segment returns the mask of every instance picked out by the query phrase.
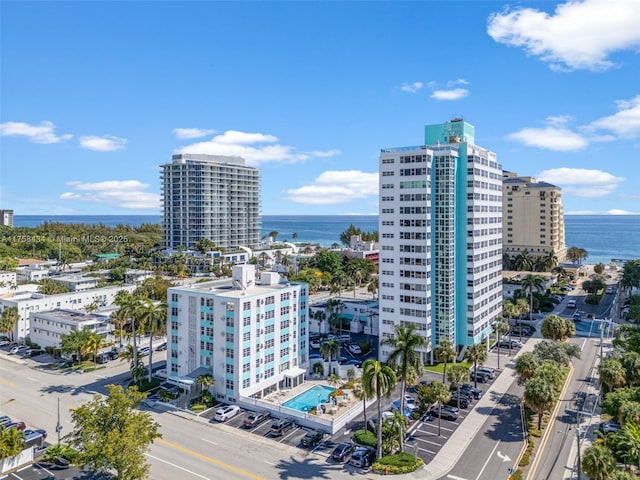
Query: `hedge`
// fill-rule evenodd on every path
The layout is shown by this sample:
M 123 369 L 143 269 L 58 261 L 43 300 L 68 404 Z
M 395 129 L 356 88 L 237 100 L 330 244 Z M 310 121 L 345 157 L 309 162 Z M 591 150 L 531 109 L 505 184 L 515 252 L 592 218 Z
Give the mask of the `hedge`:
M 377 473 L 390 474 L 404 474 L 413 472 L 424 465 L 424 461 L 420 458 L 412 455 L 406 452 L 384 456 L 375 462 L 372 467 L 372 470 Z
M 375 434 L 367 430 L 357 430 L 354 434 L 353 438 L 356 443 L 366 446 L 377 447 L 377 438 Z

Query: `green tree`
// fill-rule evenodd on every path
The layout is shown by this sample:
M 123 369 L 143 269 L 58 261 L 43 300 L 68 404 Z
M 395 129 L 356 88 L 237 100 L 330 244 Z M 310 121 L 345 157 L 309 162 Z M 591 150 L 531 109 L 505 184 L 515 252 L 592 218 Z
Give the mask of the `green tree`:
M 458 400 L 458 408 L 460 408 L 460 389 L 461 385 L 469 380 L 470 376 L 470 369 L 466 365 L 460 364 L 455 364 L 451 366 L 448 375 L 448 379 L 450 383 L 456 387 L 457 394 Z
M 443 338 L 440 342 L 438 346 L 434 350 L 434 355 L 435 359 L 439 362 L 444 363 L 443 374 L 443 384 L 446 377 L 447 364 L 452 361 L 456 358 L 456 352 L 454 347 L 452 343 L 448 338 Z
M 411 376 L 415 377 L 417 372 L 421 372 L 422 364 L 420 353 L 418 350 L 426 347 L 427 343 L 425 338 L 416 331 L 413 326 L 401 327 L 403 326 L 396 326 L 394 336 L 386 339 L 380 344 L 392 347 L 392 350 L 387 359 L 387 364 L 393 368 L 400 383 L 401 388 L 400 403 L 400 412 L 404 412 L 404 404 L 407 380 Z M 403 450 L 403 440 L 401 437 L 400 442 L 400 450 Z
M 316 254 L 314 261 L 315 265 L 320 271 L 325 272 L 329 272 L 333 277 L 343 272 L 342 261 L 341 253 L 328 250 L 325 248 Z
M 543 321 L 541 327 L 541 332 L 543 337 L 549 339 L 563 341 L 575 335 L 575 326 L 573 322 L 556 315 L 548 315 Z
M 640 353 L 633 351 L 626 351 L 621 358 L 621 362 L 625 370 L 625 376 L 627 385 L 632 387 L 640 385 Z
M 596 443 L 586 449 L 582 457 L 582 470 L 593 480 L 610 480 L 612 475 L 617 469 L 616 459 L 610 449 L 603 445 Z
M 608 392 L 618 387 L 625 385 L 626 381 L 626 372 L 620 360 L 616 358 L 605 358 L 600 363 L 598 367 L 599 376 L 602 383 L 606 385 Z
M 25 447 L 24 436 L 24 432 L 15 428 L 9 429 L 5 429 L 4 427 L 0 427 L 0 461 L 17 455 L 23 451 Z
M 119 357 L 120 361 L 129 361 L 131 376 L 132 374 L 132 381 L 137 384 L 140 383 L 142 376 L 144 373 L 144 367 L 133 345 L 129 344 L 124 348 L 120 351 Z
M 540 362 L 537 356 L 532 352 L 524 352 L 516 359 L 515 366 L 515 374 L 520 385 L 524 385 L 527 381 L 533 377 L 540 365 Z
M 363 401 L 363 419 L 366 430 L 367 427 L 366 403 L 369 398 L 366 390 L 364 387 L 362 377 L 360 377 L 356 382 L 353 389 L 353 393 L 356 399 Z
M 3 311 L 0 320 L 0 332 L 7 333 L 11 341 L 15 338 L 13 333 L 16 325 L 20 318 L 19 313 L 17 307 L 6 307 Z
M 363 387 L 366 392 L 368 398 L 375 398 L 377 407 L 377 456 L 379 459 L 382 455 L 382 430 L 381 403 L 380 401 L 382 397 L 390 397 L 396 385 L 397 381 L 396 376 L 392 368 L 370 357 L 363 363 L 362 380 Z
M 497 352 L 497 368 L 500 369 L 500 350 L 499 343 L 500 345 L 501 336 L 507 333 L 510 328 L 507 322 L 503 319 L 499 317 L 492 325 L 493 330 L 496 335 L 496 340 L 498 345 Z
M 333 359 L 338 357 L 340 350 L 340 344 L 334 339 L 330 339 L 321 344 L 320 353 L 322 357 L 329 361 L 329 375 L 333 374 L 332 365 Z
M 560 365 L 569 366 L 570 362 L 572 358 L 580 358 L 581 351 L 578 345 L 568 342 L 561 342 L 557 341 L 543 340 L 534 347 L 533 352 L 541 363 L 546 360 L 552 360 Z
M 124 289 L 116 294 L 114 302 L 119 308 L 121 312 L 118 316 L 125 319 L 125 325 L 129 323 L 133 341 L 132 354 L 132 369 L 139 369 L 137 341 L 137 327 L 136 323 L 138 314 L 140 310 L 140 299 Z
M 124 391 L 121 386 L 107 385 L 108 396 L 95 395 L 93 399 L 72 412 L 74 428 L 70 435 L 70 444 L 79 450 L 78 464 L 83 467 L 87 466 L 98 472 L 114 471 L 118 480 L 140 480 L 149 478 L 149 466 L 146 460 L 145 454 L 150 444 L 157 438 L 161 437 L 159 430 L 160 425 L 153 421 L 149 413 L 137 411 L 136 408 L 147 395 L 137 391 L 136 386 Z
M 87 345 L 92 334 L 91 330 L 85 327 L 83 330 L 74 330 L 67 334 L 62 334 L 60 338 L 60 348 L 62 353 L 67 354 L 75 354 L 78 362 L 82 361 L 84 354 L 86 345 Z
M 521 287 L 525 295 L 529 292 L 530 301 L 529 316 L 529 320 L 532 321 L 533 305 L 533 295 L 534 291 L 541 292 L 543 289 L 544 282 L 544 278 L 538 275 L 533 275 L 529 274 L 524 277 L 521 281 Z
M 449 390 L 444 383 L 433 381 L 432 384 L 425 389 L 425 396 L 427 401 L 431 404 L 437 404 L 438 408 L 438 435 L 441 436 L 441 409 L 443 404 L 448 402 L 451 398 L 451 394 Z
M 153 348 L 153 339 L 154 335 L 158 335 L 166 332 L 167 312 L 167 305 L 163 303 L 154 302 L 148 299 L 144 299 L 139 305 L 136 313 L 138 317 L 140 324 L 146 331 L 149 335 L 149 358 L 148 381 L 152 382 Z
M 474 367 L 474 371 L 478 369 L 478 365 L 483 365 L 487 358 L 488 354 L 486 348 L 482 343 L 478 343 L 468 347 L 465 353 L 465 359 L 469 362 L 473 363 Z M 477 389 L 477 377 L 474 376 L 474 385 Z
M 68 287 L 61 283 L 45 278 L 39 282 L 39 292 L 45 295 L 52 295 L 69 292 Z
M 550 382 L 542 375 L 534 375 L 525 385 L 524 400 L 527 405 L 538 414 L 538 430 L 541 430 L 543 414 L 553 406 L 556 399 L 556 389 L 554 384 Z
M 102 336 L 94 332 L 90 332 L 84 344 L 83 344 L 81 353 L 84 356 L 91 353 L 93 357 L 93 362 L 96 363 L 97 359 L 97 354 L 100 349 L 109 345 Z
M 215 384 L 215 380 L 211 374 L 202 374 L 197 377 L 195 381 L 195 385 L 196 385 L 200 393 L 208 389 Z

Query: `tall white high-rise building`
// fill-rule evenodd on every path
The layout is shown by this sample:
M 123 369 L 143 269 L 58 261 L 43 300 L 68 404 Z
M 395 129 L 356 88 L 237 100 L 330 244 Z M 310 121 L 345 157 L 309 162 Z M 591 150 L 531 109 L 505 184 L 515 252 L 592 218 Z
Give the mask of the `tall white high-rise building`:
M 239 157 L 185 153 L 172 155 L 172 162 L 161 165 L 161 173 L 163 204 L 164 247 L 172 251 L 180 245 L 188 249 L 194 249 L 199 240 L 208 239 L 214 242 L 218 247 L 229 248 L 241 246 L 254 247 L 260 242 L 260 174 L 258 169 L 245 165 L 245 160 Z
M 380 156 L 380 195 L 379 228 L 380 241 L 379 282 L 379 314 L 381 341 L 392 336 L 396 325 L 405 326 L 411 325 L 427 339 L 428 347 L 422 352 L 424 361 L 430 361 L 430 352 L 446 337 L 459 349 L 484 340 L 491 331 L 491 326 L 502 313 L 502 169 L 494 153 L 474 144 L 475 134 L 473 126 L 457 118 L 447 123 L 425 126 L 425 143 L 419 146 L 383 149 Z M 381 346 L 380 357 L 386 360 L 391 348 Z

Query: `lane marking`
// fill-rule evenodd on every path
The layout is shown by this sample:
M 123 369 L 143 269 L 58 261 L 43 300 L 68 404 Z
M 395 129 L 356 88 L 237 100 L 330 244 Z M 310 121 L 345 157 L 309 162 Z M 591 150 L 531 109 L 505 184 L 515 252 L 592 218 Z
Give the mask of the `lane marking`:
M 213 441 L 203 438 L 201 439 L 202 441 L 218 446 L 216 445 L 220 445 L 219 444 Z
M 7 385 L 12 387 L 16 387 L 17 385 L 13 382 L 0 378 L 0 382 L 1 382 Z
M 272 466 L 276 466 L 277 465 L 271 462 L 266 461 L 264 462 Z
M 160 458 L 154 456 L 148 453 L 145 453 L 145 455 L 153 459 L 164 463 L 174 467 L 178 469 L 191 474 L 200 478 L 204 480 L 210 480 L 209 478 L 199 474 L 180 466 Z
M 484 464 L 477 477 L 476 476 L 476 480 L 479 480 L 481 476 L 498 447 L 501 441 L 499 440 L 494 447 Z
M 210 457 L 177 444 L 168 441 L 161 438 L 154 440 L 157 442 L 165 445 L 181 452 L 186 453 L 200 459 L 234 472 L 255 480 L 267 480 L 266 478 L 240 468 Z
M 455 480 L 466 480 L 466 479 L 454 475 L 448 474 L 447 477 L 448 479 Z
M 24 377 L 27 379 L 33 382 L 37 382 L 39 381 L 31 377 Z

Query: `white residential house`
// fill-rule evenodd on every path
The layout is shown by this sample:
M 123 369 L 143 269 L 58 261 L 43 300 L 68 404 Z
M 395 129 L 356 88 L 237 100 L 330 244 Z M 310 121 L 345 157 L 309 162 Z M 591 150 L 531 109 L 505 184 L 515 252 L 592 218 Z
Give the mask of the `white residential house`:
M 50 346 L 59 349 L 62 335 L 67 335 L 73 331 L 80 331 L 86 328 L 104 337 L 105 341 L 109 340 L 114 327 L 110 320 L 110 312 L 98 312 L 86 313 L 76 310 L 58 309 L 47 311 L 31 312 L 30 317 L 30 332 L 29 336 L 31 341 L 37 344 L 42 348 Z

